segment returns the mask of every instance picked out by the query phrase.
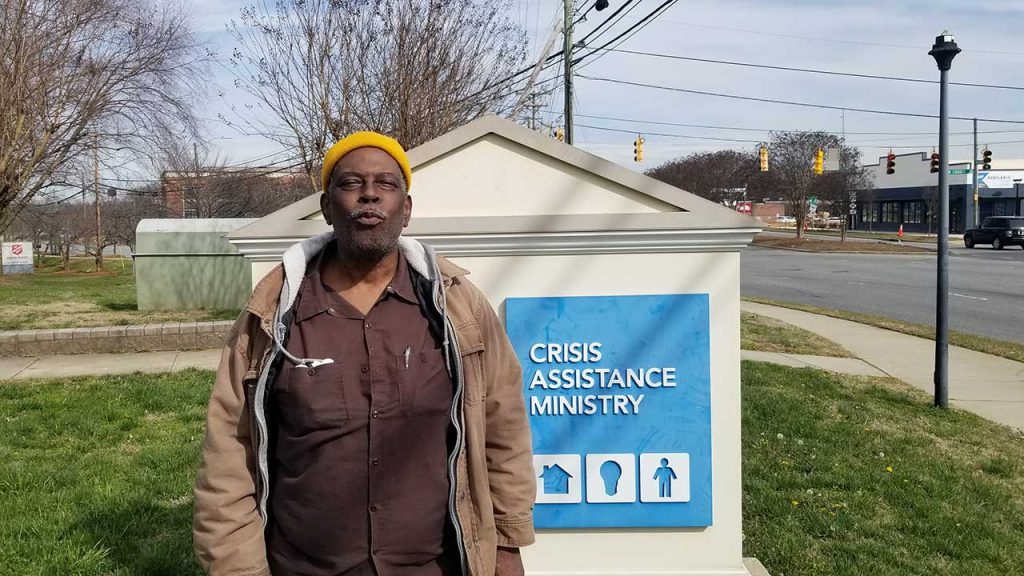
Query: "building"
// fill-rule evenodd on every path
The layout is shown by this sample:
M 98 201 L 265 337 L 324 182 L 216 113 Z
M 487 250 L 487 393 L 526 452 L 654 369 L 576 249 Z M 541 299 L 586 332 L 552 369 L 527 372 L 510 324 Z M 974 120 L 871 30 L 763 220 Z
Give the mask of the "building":
M 204 218 L 248 216 L 262 216 L 270 210 L 261 210 L 260 202 L 255 197 L 259 190 L 268 189 L 290 197 L 296 194 L 284 194 L 287 190 L 296 188 L 309 190 L 308 177 L 301 171 L 264 168 L 203 167 L 196 171 L 165 171 L 161 173 L 160 196 L 168 218 Z M 270 206 L 274 210 L 280 206 Z
M 865 166 L 873 188 L 857 192 L 856 217 L 852 227 L 859 230 L 896 231 L 902 225 L 905 232 L 935 233 L 937 229 L 938 173 L 931 173 L 931 153 L 927 151 L 896 155 L 894 173 L 887 174 L 887 157 L 880 157 L 878 163 Z M 970 161 L 952 162 L 948 167 L 950 233 L 961 233 L 987 216 L 1020 214 L 1024 191 L 1024 160 L 1006 160 L 997 165 L 1001 168 L 978 172 L 978 198 L 974 198 L 972 169 Z

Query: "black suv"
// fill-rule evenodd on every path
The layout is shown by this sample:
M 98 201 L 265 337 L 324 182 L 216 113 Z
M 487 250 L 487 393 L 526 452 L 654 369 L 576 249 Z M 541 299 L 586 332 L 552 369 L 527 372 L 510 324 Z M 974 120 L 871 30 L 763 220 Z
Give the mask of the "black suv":
M 1024 248 L 1024 217 L 1016 216 L 996 216 L 985 218 L 979 227 L 968 229 L 964 234 L 964 243 L 967 248 L 973 248 L 977 244 L 991 244 L 994 249 L 1000 250 L 1009 245 L 1017 245 Z

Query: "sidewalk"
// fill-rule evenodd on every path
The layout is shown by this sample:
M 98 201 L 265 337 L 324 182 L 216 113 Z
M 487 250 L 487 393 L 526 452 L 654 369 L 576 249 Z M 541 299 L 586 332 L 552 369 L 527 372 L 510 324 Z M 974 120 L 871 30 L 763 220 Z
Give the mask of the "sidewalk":
M 192 368 L 214 369 L 218 367 L 221 352 L 220 348 L 213 350 L 189 351 L 176 352 L 170 351 L 131 353 L 89 354 L 56 356 L 0 358 L 0 381 L 39 378 L 60 378 L 84 375 L 106 375 L 132 373 L 137 371 L 150 373 L 171 372 Z
M 742 310 L 776 319 L 821 335 L 845 348 L 852 354 L 886 374 L 929 393 L 933 393 L 934 341 L 843 320 L 790 309 L 747 302 L 742 302 Z M 949 346 L 949 396 L 951 404 L 1002 424 L 1024 430 L 1024 364 L 999 357 L 957 347 Z

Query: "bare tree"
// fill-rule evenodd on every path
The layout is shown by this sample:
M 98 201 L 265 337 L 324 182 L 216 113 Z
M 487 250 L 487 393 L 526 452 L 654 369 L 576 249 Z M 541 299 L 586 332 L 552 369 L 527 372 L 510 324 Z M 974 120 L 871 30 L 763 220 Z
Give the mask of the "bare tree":
M 313 191 L 319 190 L 318 164 L 328 146 L 353 130 L 366 129 L 389 133 L 408 148 L 443 134 L 482 115 L 500 110 L 511 98 L 502 80 L 518 69 L 526 58 L 526 35 L 508 19 L 509 3 L 491 0 L 280 0 L 271 6 L 261 1 L 242 10 L 240 20 L 228 26 L 237 43 L 230 61 L 237 85 L 256 99 L 256 105 L 236 108 L 238 119 L 231 119 L 241 130 L 267 137 L 293 152 L 293 161 L 304 168 Z
M 158 200 L 158 191 L 141 190 L 132 192 L 120 191 L 117 200 L 106 203 L 103 224 L 105 236 L 110 238 L 113 245 L 127 245 L 133 254 L 136 246 L 136 231 L 140 220 L 147 218 L 159 218 L 164 216 L 164 205 Z
M 100 152 L 144 153 L 148 144 L 165 133 L 194 132 L 197 126 L 190 105 L 208 55 L 193 36 L 186 11 L 177 1 L 115 0 L 0 0 L 0 121 L 0 232 L 7 226 L 41 189 L 67 179 L 63 172 L 69 161 L 98 148 Z
M 718 203 L 726 203 L 734 198 L 734 190 L 746 188 L 758 170 L 756 156 L 746 151 L 722 150 L 713 152 L 698 152 L 663 164 L 647 171 L 647 175 Z
M 261 217 L 313 193 L 305 173 L 288 168 L 230 166 L 221 155 L 207 153 L 205 144 L 169 139 L 162 145 L 163 153 L 156 167 L 165 192 L 181 199 L 181 216 L 195 218 L 232 218 Z
M 813 158 L 818 148 L 842 147 L 842 139 L 837 136 L 823 132 L 773 132 L 769 143 L 770 171 L 774 173 L 770 183 L 776 188 L 771 195 L 783 198 L 796 219 L 796 232 L 798 238 L 802 238 L 805 224 L 810 205 L 810 197 L 815 193 L 815 187 L 822 185 L 813 171 Z M 859 158 L 859 153 L 847 148 L 848 152 L 844 155 L 852 159 Z
M 825 173 L 813 179 L 812 184 L 812 192 L 823 200 L 832 214 L 838 214 L 841 218 L 841 241 L 845 241 L 846 237 L 848 218 L 851 209 L 855 204 L 854 197 L 850 194 L 867 187 L 867 172 L 861 165 L 861 155 L 859 149 L 847 145 L 839 138 L 838 143 L 840 157 L 839 170 Z

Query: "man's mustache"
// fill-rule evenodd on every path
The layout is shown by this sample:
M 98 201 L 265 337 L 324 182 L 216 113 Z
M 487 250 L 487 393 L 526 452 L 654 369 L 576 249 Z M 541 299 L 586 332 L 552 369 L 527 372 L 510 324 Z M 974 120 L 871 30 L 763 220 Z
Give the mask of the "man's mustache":
M 380 210 L 374 209 L 363 209 L 359 210 L 355 210 L 349 214 L 349 219 L 356 220 L 363 217 L 370 216 L 376 217 L 382 220 L 387 220 L 387 214 Z

